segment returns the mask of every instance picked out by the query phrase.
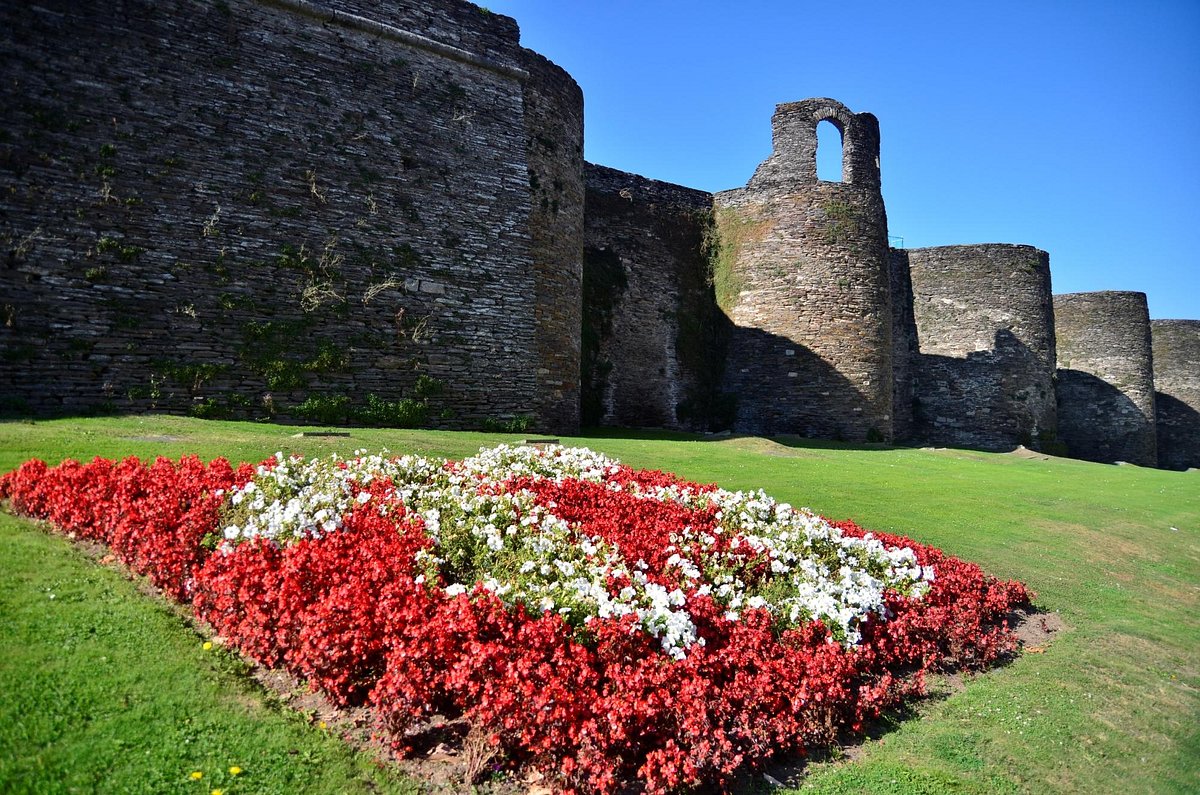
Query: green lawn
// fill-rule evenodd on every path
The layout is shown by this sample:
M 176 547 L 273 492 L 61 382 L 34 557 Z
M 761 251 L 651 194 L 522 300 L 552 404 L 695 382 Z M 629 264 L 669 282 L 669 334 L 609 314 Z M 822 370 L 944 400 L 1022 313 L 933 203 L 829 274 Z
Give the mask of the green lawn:
M 825 792 L 1198 792 L 1200 781 L 1200 474 L 960 451 L 856 448 L 829 443 L 741 438 L 702 440 L 671 434 L 615 434 L 562 441 L 596 448 L 635 466 L 662 468 L 734 489 L 762 487 L 777 498 L 873 528 L 903 533 L 979 563 L 996 576 L 1020 578 L 1038 592 L 1038 606 L 1059 613 L 1068 625 L 1043 654 L 1026 654 L 1008 666 L 969 681 L 966 689 L 920 704 L 920 718 L 899 721 L 850 760 L 813 765 L 802 789 Z M 23 521 L 0 516 L 0 791 L 223 792 L 393 792 L 411 786 L 273 705 L 238 674 L 236 661 L 200 648 L 200 637 L 173 612 L 112 571 L 93 565 L 69 545 Z M 46 459 L 197 454 L 256 461 L 279 449 L 313 455 L 362 448 L 461 456 L 511 435 L 354 429 L 350 438 L 293 438 L 296 428 L 162 416 L 0 423 L 0 471 L 33 456 Z M 247 771 L 236 780 L 221 771 L 236 764 Z M 193 768 L 207 772 L 201 783 L 186 779 Z

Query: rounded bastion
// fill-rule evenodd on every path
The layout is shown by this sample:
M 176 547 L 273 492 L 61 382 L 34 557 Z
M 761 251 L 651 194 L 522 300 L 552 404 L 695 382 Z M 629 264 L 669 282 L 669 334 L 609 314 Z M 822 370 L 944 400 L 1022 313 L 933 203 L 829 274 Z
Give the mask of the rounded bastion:
M 979 244 L 912 249 L 907 251 L 917 345 L 912 370 L 912 437 L 927 443 L 1005 451 L 1021 444 L 1036 446 L 1053 439 L 1057 429 L 1054 385 L 1055 347 L 1048 253 L 1027 245 Z
M 1054 295 L 1054 315 L 1057 356 L 1058 437 L 1072 457 L 1108 463 L 1122 461 L 1151 467 L 1157 464 L 1153 370 L 1148 305 L 1144 292 L 1107 291 Z
M 1158 449 L 1159 467 L 1173 469 L 1200 468 L 1200 320 L 1153 320 L 1150 324 L 1152 340 Z

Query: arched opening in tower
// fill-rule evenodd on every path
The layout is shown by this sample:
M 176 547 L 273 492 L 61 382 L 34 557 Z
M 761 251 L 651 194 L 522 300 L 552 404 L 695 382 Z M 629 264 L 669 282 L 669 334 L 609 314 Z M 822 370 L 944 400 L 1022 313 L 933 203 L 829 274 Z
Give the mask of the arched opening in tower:
M 830 120 L 826 119 L 817 124 L 817 147 L 816 158 L 818 179 L 831 182 L 843 182 L 844 151 L 842 131 Z

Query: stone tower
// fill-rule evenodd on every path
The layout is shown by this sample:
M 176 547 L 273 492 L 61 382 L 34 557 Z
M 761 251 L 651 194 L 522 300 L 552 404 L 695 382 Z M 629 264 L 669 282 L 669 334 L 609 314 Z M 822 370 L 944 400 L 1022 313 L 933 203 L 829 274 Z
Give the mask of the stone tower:
M 1156 411 L 1157 417 L 1159 466 L 1170 469 L 1200 468 L 1200 320 L 1153 320 L 1151 324 Z
M 894 267 L 907 268 L 912 298 L 912 330 L 916 335 L 915 360 L 911 365 L 912 436 L 927 443 L 1001 450 L 1052 440 L 1056 433 L 1054 322 L 1048 253 L 1026 245 L 981 244 L 910 249 L 893 258 Z
M 1058 439 L 1066 444 L 1071 457 L 1104 462 L 1123 461 L 1151 467 L 1157 464 L 1153 368 L 1151 354 L 1150 324 L 1146 294 L 1138 292 L 1105 291 L 1054 295 L 1054 305 L 1057 363 Z
M 835 100 L 820 98 L 779 105 L 772 119 L 773 152 L 744 187 L 715 195 L 715 217 L 720 240 L 714 258 L 714 279 L 719 303 L 733 322 L 725 389 L 738 395 L 736 429 L 756 433 L 788 433 L 830 438 L 888 441 L 892 439 L 892 344 L 886 213 L 880 190 L 878 121 L 869 113 L 855 114 Z M 842 134 L 842 181 L 818 180 L 816 164 L 817 125 L 827 120 Z

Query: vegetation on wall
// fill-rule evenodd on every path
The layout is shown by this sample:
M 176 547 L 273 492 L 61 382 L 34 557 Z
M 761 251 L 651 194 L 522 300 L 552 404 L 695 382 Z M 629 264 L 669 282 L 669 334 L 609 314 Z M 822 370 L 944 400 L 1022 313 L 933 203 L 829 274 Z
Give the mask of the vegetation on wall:
M 820 203 L 819 207 L 824 213 L 826 217 L 826 224 L 824 230 L 825 241 L 831 244 L 837 244 L 848 240 L 859 233 L 859 228 L 855 208 L 845 201 L 830 199 Z
M 739 209 L 730 207 L 718 207 L 714 213 L 713 222 L 708 228 L 704 241 L 709 271 L 709 280 L 713 287 L 717 304 L 727 315 L 731 314 L 740 294 L 747 286 L 744 278 L 737 268 L 738 253 L 748 244 L 762 239 L 769 225 L 769 221 L 751 218 Z
M 444 384 L 426 375 L 421 375 L 406 396 L 398 400 L 390 401 L 373 393 L 367 394 L 363 402 L 356 404 L 348 394 L 311 395 L 291 410 L 299 418 L 325 425 L 364 425 L 377 427 L 416 428 L 424 426 L 429 419 L 431 399 L 443 392 Z
M 618 301 L 628 286 L 627 277 L 619 256 L 614 251 L 589 248 L 584 250 L 582 289 L 583 305 L 581 339 L 581 381 L 583 388 L 581 398 L 581 422 L 585 427 L 599 425 L 604 415 L 604 397 L 606 377 L 613 365 L 601 356 L 601 341 L 611 333 L 613 312 Z
M 718 237 L 712 210 L 690 212 L 668 221 L 670 229 L 664 229 L 668 244 L 677 250 L 681 266 L 679 304 L 676 320 L 675 351 L 681 370 L 689 375 L 693 383 L 683 399 L 675 407 L 676 418 L 682 426 L 698 430 L 716 431 L 731 428 L 735 417 L 736 395 L 721 392 L 731 322 L 715 297 L 715 287 L 712 275 L 712 244 Z

